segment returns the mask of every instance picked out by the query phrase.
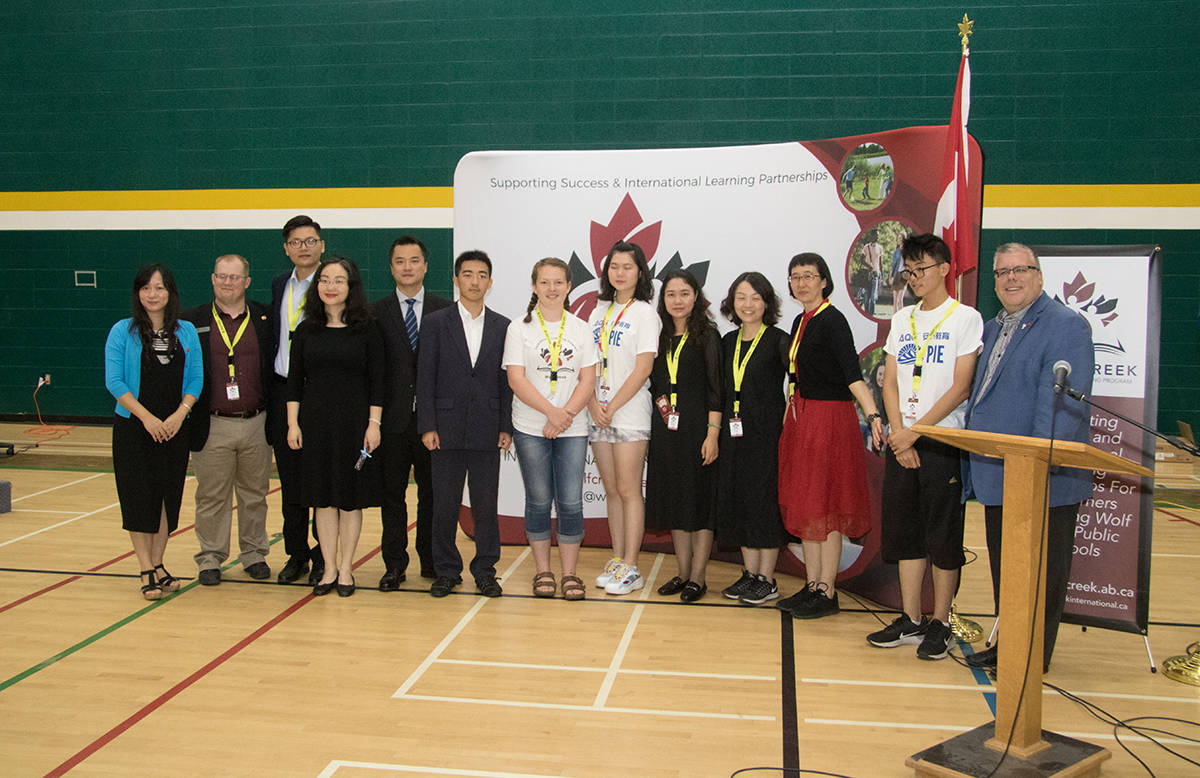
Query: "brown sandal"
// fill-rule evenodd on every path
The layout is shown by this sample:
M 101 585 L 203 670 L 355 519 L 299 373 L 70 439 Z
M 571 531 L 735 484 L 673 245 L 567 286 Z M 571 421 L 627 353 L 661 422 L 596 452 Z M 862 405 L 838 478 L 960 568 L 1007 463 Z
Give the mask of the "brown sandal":
M 554 598 L 557 587 L 554 574 L 550 571 L 544 571 L 536 574 L 533 579 L 532 586 L 532 590 L 535 597 L 544 598 Z
M 581 600 L 585 599 L 586 593 L 586 589 L 582 580 L 577 575 L 563 575 L 561 580 L 563 596 L 565 600 Z

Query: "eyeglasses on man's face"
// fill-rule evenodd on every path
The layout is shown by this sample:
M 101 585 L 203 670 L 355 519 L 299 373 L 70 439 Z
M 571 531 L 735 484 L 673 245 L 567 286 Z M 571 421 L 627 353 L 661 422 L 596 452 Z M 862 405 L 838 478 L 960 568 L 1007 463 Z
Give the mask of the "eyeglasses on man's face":
M 302 247 L 312 248 L 319 244 L 321 240 L 320 238 L 312 237 L 306 238 L 293 238 L 286 241 L 286 245 L 294 249 Z
M 221 283 L 238 283 L 247 277 L 246 275 L 234 273 L 214 273 L 212 278 Z
M 1041 271 L 1036 265 L 1021 265 L 1009 268 L 995 269 L 993 272 L 994 277 L 998 280 L 1004 279 L 1011 274 L 1014 278 L 1021 279 L 1025 278 L 1030 272 Z
M 925 271 L 936 266 L 940 263 L 931 263 L 931 264 L 920 266 L 916 266 L 912 268 L 906 268 L 900 271 L 900 274 L 905 281 L 922 278 L 925 272 Z

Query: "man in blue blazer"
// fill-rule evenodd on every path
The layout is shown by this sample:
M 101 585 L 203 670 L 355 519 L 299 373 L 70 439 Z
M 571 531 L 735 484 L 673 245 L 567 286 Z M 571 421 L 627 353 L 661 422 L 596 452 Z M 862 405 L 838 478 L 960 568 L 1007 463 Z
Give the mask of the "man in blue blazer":
M 997 249 L 994 261 L 995 290 L 1004 310 L 984 325 L 983 344 L 966 413 L 966 427 L 974 430 L 1046 438 L 1061 440 L 1089 442 L 1090 412 L 1084 404 L 1054 392 L 1053 365 L 1061 359 L 1071 364 L 1071 381 L 1075 389 L 1090 395 L 1094 368 L 1094 354 L 1090 326 L 1082 317 L 1044 294 L 1040 263 L 1034 251 L 1021 243 L 1007 243 Z M 1079 504 L 1093 493 L 1093 472 L 1073 468 L 1052 468 L 1048 493 L 1049 510 L 1046 555 L 1044 666 L 1048 669 L 1065 601 Z M 999 605 L 1003 487 L 1003 465 L 1001 460 L 971 454 L 964 472 L 964 497 L 975 496 L 984 507 L 994 598 Z M 995 667 L 996 647 L 971 656 L 968 661 L 975 667 Z
M 379 582 L 380 591 L 396 591 L 405 580 L 409 560 L 407 527 L 408 521 L 406 494 L 411 469 L 417 488 L 416 547 L 422 577 L 435 578 L 432 544 L 432 484 L 430 452 L 425 448 L 417 431 L 416 404 L 417 356 L 421 339 L 420 330 L 426 315 L 454 304 L 428 292 L 423 283 L 428 268 L 426 245 L 417 238 L 405 235 L 396 239 L 390 248 L 389 265 L 396 286 L 388 295 L 373 304 L 373 311 L 383 337 L 386 359 L 386 396 L 383 408 L 381 458 L 384 488 L 381 516 L 382 531 L 381 548 L 385 571 Z
M 494 570 L 500 554 L 497 508 L 500 453 L 511 446 L 512 432 L 511 412 L 512 394 L 501 362 L 509 320 L 484 306 L 484 299 L 491 286 L 492 262 L 483 251 L 466 251 L 454 261 L 454 283 L 460 297 L 457 304 L 426 315 L 421 332 L 417 377 L 417 405 L 418 429 L 431 456 L 433 481 L 433 554 L 436 578 L 429 591 L 433 597 L 445 597 L 461 582 L 462 560 L 456 542 L 460 501 L 468 473 L 476 555 L 469 566 L 480 594 L 494 598 L 503 594 Z

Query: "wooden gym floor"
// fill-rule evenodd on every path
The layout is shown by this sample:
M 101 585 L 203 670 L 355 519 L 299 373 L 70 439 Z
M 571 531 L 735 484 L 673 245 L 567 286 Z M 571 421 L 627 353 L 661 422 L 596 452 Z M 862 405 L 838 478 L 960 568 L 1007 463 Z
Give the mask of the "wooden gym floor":
M 13 511 L 0 516 L 0 769 L 4 775 L 139 775 L 435 776 L 728 776 L 745 767 L 775 767 L 739 775 L 782 775 L 781 766 L 853 776 L 903 776 L 905 757 L 992 718 L 992 682 L 954 661 L 918 662 L 911 646 L 886 651 L 869 647 L 863 636 L 894 616 L 842 592 L 843 614 L 813 622 L 792 621 L 772 608 L 746 608 L 722 599 L 718 590 L 738 576 L 736 565 L 714 562 L 709 569 L 710 594 L 695 607 L 653 593 L 675 570 L 670 555 L 646 554 L 647 587 L 630 597 L 608 597 L 590 586 L 586 602 L 538 601 L 528 595 L 533 563 L 525 547 L 505 547 L 499 567 L 507 594 L 496 601 L 475 596 L 469 581 L 446 600 L 433 600 L 416 572 L 397 594 L 372 589 L 381 574 L 378 510 L 366 511 L 354 597 L 313 599 L 310 587 L 251 581 L 234 562 L 220 587 L 200 587 L 195 581 L 190 478 L 178 530 L 167 547 L 166 565 L 188 581 L 178 593 L 154 604 L 142 600 L 127 534 L 122 532 L 108 449 L 108 428 L 0 426 L 0 440 L 41 445 L 0 462 L 0 479 L 13 482 Z M 1048 680 L 1124 718 L 1150 715 L 1200 721 L 1200 690 L 1152 673 L 1141 636 L 1064 625 Z M 1150 640 L 1157 663 L 1200 638 L 1194 571 L 1200 555 L 1200 482 L 1188 472 L 1160 482 L 1153 549 Z M 1105 776 L 1147 774 L 1114 740 L 1113 729 L 1050 689 L 1044 689 L 1044 727 L 1111 748 Z M 980 508 L 970 506 L 966 543 L 979 557 L 965 569 L 959 609 L 990 628 L 991 600 Z M 1158 775 L 1196 774 L 1197 767 L 1124 730 L 1120 738 Z M 1200 762 L 1199 726 L 1149 722 L 1170 732 L 1159 740 L 1188 758 Z M 583 549 L 580 573 L 593 578 L 608 555 L 601 549 Z M 277 490 L 271 494 L 271 532 L 279 531 Z M 268 559 L 275 573 L 284 560 L 278 541 Z M 802 582 L 784 577 L 779 589 L 790 595 Z M 459 536 L 467 559 L 471 543 Z

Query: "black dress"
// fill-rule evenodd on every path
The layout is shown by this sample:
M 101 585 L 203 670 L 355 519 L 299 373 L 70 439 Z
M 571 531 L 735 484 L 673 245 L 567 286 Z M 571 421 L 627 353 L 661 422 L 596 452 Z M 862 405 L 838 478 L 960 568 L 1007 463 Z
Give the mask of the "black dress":
M 302 435 L 301 462 L 301 497 L 303 505 L 353 510 L 380 505 L 381 493 L 379 466 L 376 458 L 368 459 L 360 471 L 355 469 L 369 420 L 369 405 L 383 405 L 385 361 L 382 338 L 374 320 L 362 325 L 330 328 L 305 320 L 296 330 L 292 341 L 288 385 L 288 401 L 300 402 L 299 423 Z
M 188 419 L 184 421 L 176 435 L 164 443 L 155 443 L 138 418 L 116 415 L 113 428 L 113 465 L 124 530 L 145 533 L 158 532 L 164 508 L 169 533 L 177 528 L 189 453 Z M 164 419 L 179 408 L 182 398 L 184 367 L 186 355 L 177 337 L 172 335 L 166 364 L 162 364 L 149 346 L 143 346 L 138 401 L 157 418 Z
M 740 414 L 744 434 L 737 439 L 730 436 L 729 420 L 733 417 L 734 390 L 733 381 L 734 350 L 741 331 L 739 327 L 722 338 L 723 419 L 719 442 L 720 452 L 718 459 L 719 500 L 718 537 L 721 545 L 751 548 L 778 548 L 784 540 L 778 497 L 778 445 L 785 407 L 784 380 L 787 370 L 788 334 L 772 325 L 767 329 L 747 363 L 740 394 Z M 744 360 L 752 341 L 742 342 L 741 355 Z
M 669 430 L 657 408 L 652 415 L 647 472 L 646 501 L 646 525 L 649 529 L 694 531 L 716 529 L 716 462 L 703 467 L 700 451 L 708 430 L 709 411 L 721 411 L 720 334 L 710 324 L 706 341 L 700 342 L 690 335 L 680 354 L 676 389 L 677 399 L 676 408 L 680 416 L 678 430 Z M 671 387 L 665 354 L 658 354 L 650 378 L 651 395 L 656 400 L 661 395 L 670 396 Z M 671 352 L 677 347 L 681 336 L 672 335 L 668 341 Z

